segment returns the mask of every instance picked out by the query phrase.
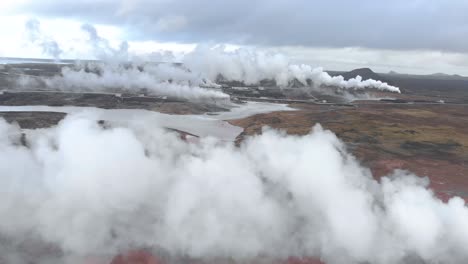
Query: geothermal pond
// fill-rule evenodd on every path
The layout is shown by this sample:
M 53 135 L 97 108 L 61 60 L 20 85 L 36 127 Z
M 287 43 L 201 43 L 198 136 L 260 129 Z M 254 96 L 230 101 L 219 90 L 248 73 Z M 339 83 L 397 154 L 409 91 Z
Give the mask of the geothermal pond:
M 112 110 L 89 107 L 62 106 L 58 107 L 48 106 L 0 106 L 0 112 L 59 112 L 76 115 L 88 116 L 95 119 L 113 122 L 127 123 L 136 122 L 146 122 L 156 124 L 162 127 L 179 130 L 201 137 L 213 137 L 225 141 L 234 141 L 237 136 L 244 130 L 240 127 L 234 126 L 224 120 L 230 120 L 243 118 L 257 114 L 278 111 L 288 111 L 295 110 L 282 104 L 250 102 L 243 104 L 233 104 L 230 111 L 206 114 L 202 115 L 180 115 L 164 114 L 148 110 L 132 109 L 112 109 Z

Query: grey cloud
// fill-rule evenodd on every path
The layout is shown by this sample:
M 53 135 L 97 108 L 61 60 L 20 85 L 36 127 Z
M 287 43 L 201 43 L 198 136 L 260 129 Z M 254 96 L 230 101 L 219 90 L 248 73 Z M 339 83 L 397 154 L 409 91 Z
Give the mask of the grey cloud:
M 285 45 L 295 45 L 325 47 L 345 47 L 354 46 L 383 49 L 423 49 L 464 52 L 468 51 L 468 21 L 465 16 L 468 11 L 468 2 L 461 0 L 444 1 L 438 0 L 408 0 L 382 1 L 364 0 L 354 1 L 336 0 L 326 1 L 304 0 L 279 0 L 275 1 L 263 0 L 231 0 L 223 1 L 201 0 L 189 0 L 175 1 L 163 0 L 111 1 L 107 0 L 95 1 L 68 1 L 49 0 L 29 2 L 22 7 L 22 12 L 54 17 L 70 17 L 93 23 L 102 23 L 122 26 L 128 29 L 129 40 L 165 40 L 185 42 L 194 42 L 207 41 L 276 46 Z

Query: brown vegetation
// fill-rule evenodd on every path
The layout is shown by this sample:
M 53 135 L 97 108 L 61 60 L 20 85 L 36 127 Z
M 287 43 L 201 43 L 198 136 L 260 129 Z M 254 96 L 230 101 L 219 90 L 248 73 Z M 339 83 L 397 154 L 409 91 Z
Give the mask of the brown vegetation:
M 260 134 L 263 126 L 268 126 L 285 131 L 289 134 L 302 135 L 309 133 L 312 126 L 319 123 L 325 128 L 333 131 L 341 139 L 346 142 L 349 150 L 360 159 L 365 166 L 369 166 L 377 178 L 388 174 L 395 169 L 402 169 L 411 171 L 420 176 L 430 177 L 432 186 L 440 196 L 445 198 L 457 195 L 468 199 L 468 106 L 458 105 L 407 105 L 383 104 L 358 104 L 354 107 L 342 107 L 318 105 L 293 105 L 299 111 L 273 113 L 258 115 L 243 119 L 230 121 L 234 125 L 244 127 L 244 131 L 238 138 L 237 143 L 241 142 L 246 135 Z

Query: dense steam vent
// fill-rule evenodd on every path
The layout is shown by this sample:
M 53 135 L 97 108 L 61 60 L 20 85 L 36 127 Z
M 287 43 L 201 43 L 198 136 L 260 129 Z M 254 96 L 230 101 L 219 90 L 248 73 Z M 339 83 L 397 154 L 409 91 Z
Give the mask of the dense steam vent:
M 2 197 L 0 234 L 7 239 L 9 248 L 0 255 L 10 258 L 21 257 L 23 241 L 39 241 L 57 250 L 57 256 L 73 257 L 106 254 L 112 255 L 136 248 L 149 248 L 151 253 L 166 256 L 168 260 L 186 257 L 206 261 L 224 259 L 253 263 L 260 256 L 281 260 L 291 256 L 316 257 L 331 263 L 403 263 L 406 258 L 454 263 L 466 258 L 468 211 L 462 199 L 455 197 L 444 203 L 428 188 L 428 181 L 399 170 L 378 181 L 347 152 L 342 142 L 331 132 L 316 126 L 308 136 L 291 136 L 269 129 L 264 130 L 262 135 L 246 139 L 239 148 L 208 138 L 193 144 L 187 144 L 173 133 L 164 131 L 155 124 L 139 124 L 104 128 L 91 116 L 69 116 L 55 128 L 27 133 L 25 141 L 27 146 L 21 143 L 21 132 L 14 126 L 2 123 L 1 153 Z

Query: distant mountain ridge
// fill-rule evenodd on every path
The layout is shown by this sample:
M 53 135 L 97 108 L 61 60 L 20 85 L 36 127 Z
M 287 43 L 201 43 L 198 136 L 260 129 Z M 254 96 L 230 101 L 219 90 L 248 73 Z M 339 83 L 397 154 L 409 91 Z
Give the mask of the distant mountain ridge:
M 380 81 L 393 85 L 393 82 L 387 78 L 386 78 L 380 74 L 376 73 L 369 68 L 360 68 L 348 72 L 328 71 L 329 74 L 333 76 L 343 76 L 345 80 L 349 80 L 350 79 L 358 77 L 356 76 L 361 76 L 363 80 L 366 80 L 371 79 Z
M 376 73 L 369 68 L 361 68 L 346 72 L 341 75 L 347 80 L 354 78 L 358 77 L 356 76 L 361 76 L 363 79 L 364 80 L 370 79 L 383 81 L 388 83 L 389 81 L 383 79 L 386 79 L 382 77 L 382 76 Z
M 408 74 L 391 71 L 387 73 L 377 73 L 373 71 L 369 68 L 358 68 L 348 72 L 342 71 L 327 71 L 330 75 L 335 76 L 341 75 L 347 80 L 354 78 L 358 75 L 364 79 L 362 80 L 371 79 L 378 80 L 392 84 L 393 77 L 399 77 L 412 78 L 425 79 L 448 80 L 457 80 L 468 81 L 468 77 L 456 74 L 451 75 L 444 73 L 437 73 L 424 75 L 414 74 Z

